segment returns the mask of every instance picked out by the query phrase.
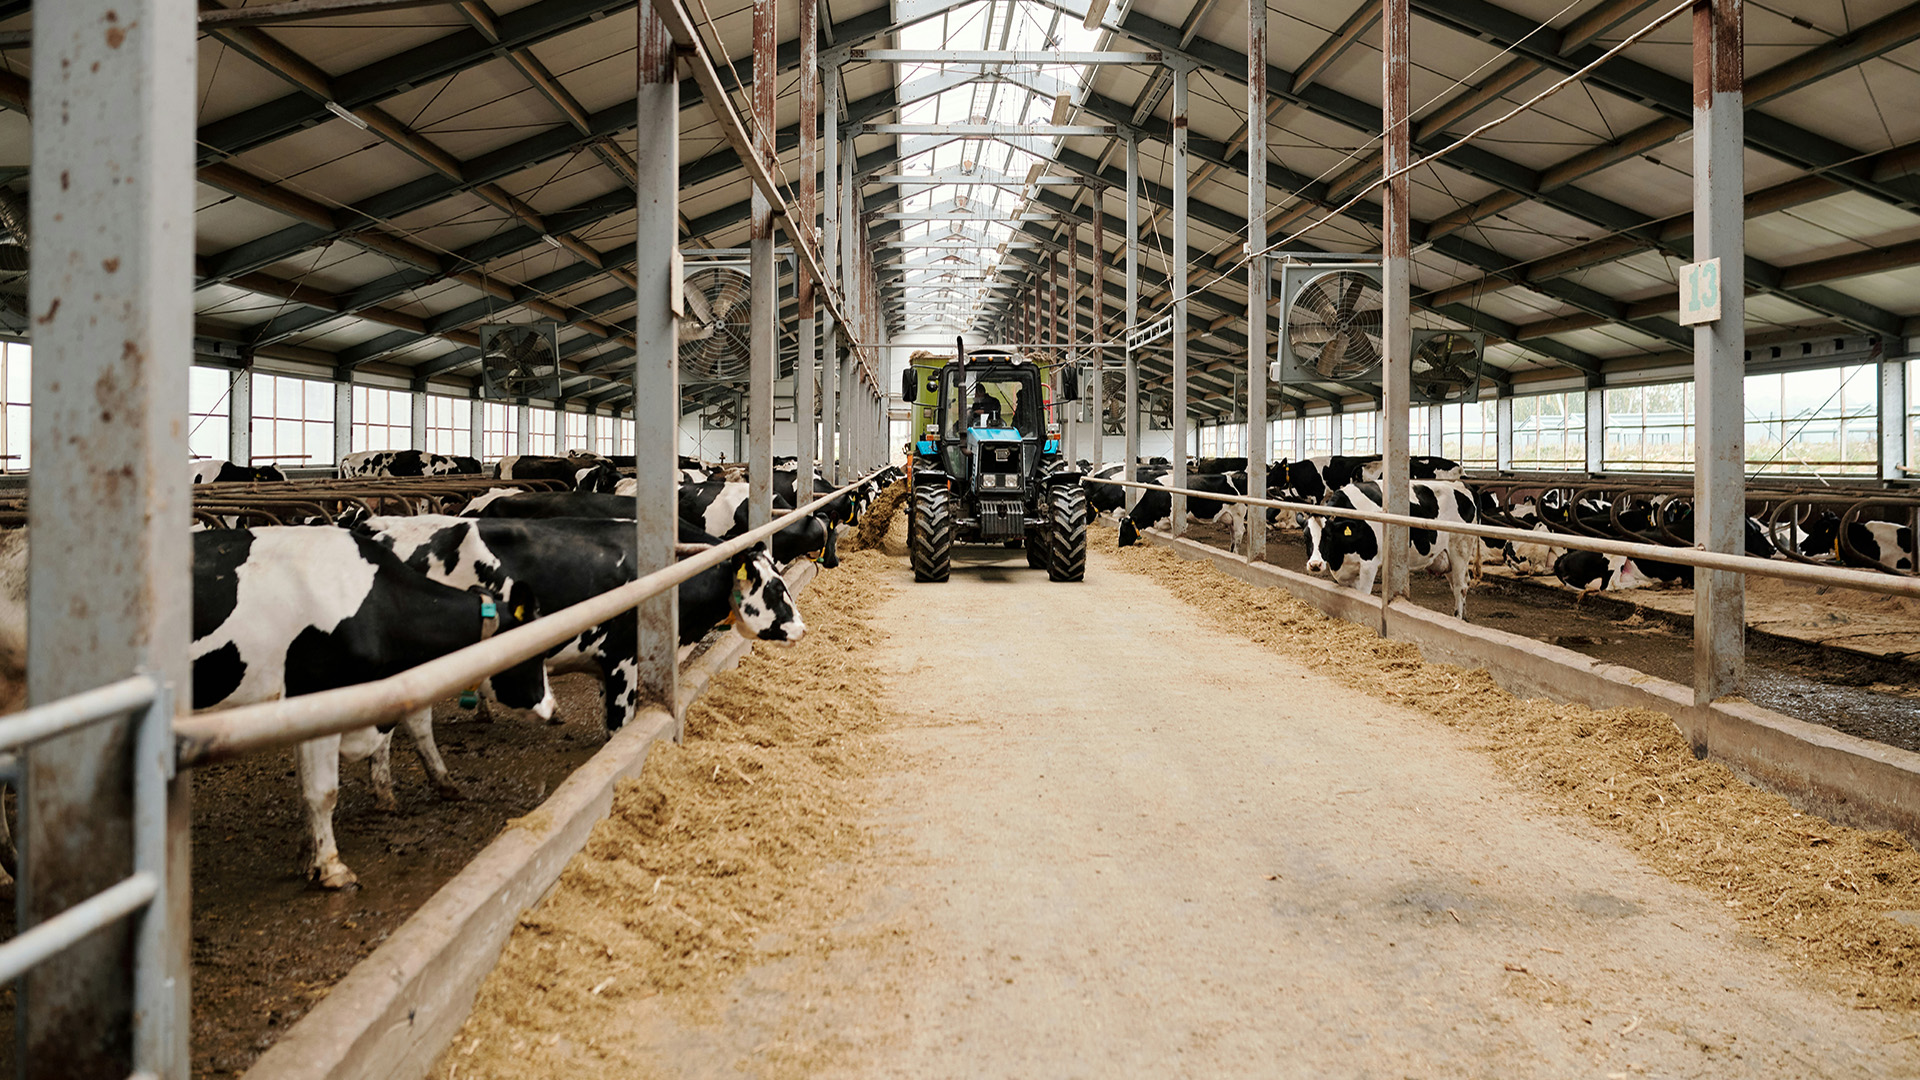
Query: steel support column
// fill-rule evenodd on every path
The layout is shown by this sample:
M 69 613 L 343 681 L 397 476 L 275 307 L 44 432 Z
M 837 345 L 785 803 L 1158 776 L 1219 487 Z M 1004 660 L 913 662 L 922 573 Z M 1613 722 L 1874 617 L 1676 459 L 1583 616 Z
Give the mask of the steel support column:
M 747 422 L 748 521 L 751 528 L 772 520 L 773 385 L 778 361 L 778 335 L 779 296 L 771 202 L 756 184 L 752 190 L 749 250 L 751 305 L 749 336 L 750 359 Z M 770 168 L 776 168 L 774 101 L 778 68 L 775 0 L 752 0 L 753 76 L 751 89 L 753 154 Z
M 190 502 L 185 473 L 193 279 L 196 26 L 193 6 L 166 0 L 63 0 L 34 10 L 31 169 L 38 178 L 31 204 L 32 264 L 28 304 L 34 321 L 31 436 L 28 685 L 31 704 L 44 704 L 145 671 L 168 683 L 182 709 L 191 704 L 187 644 L 191 637 Z M 86 937 L 17 982 L 20 1076 L 115 1080 L 137 1070 L 170 1080 L 187 1078 L 189 1015 L 188 781 L 171 770 L 171 749 L 139 745 L 134 719 L 122 717 L 39 742 L 24 751 L 17 905 L 20 930 L 36 926 L 140 870 L 160 876 L 159 891 L 145 911 Z M 136 774 L 163 769 L 167 801 L 163 822 L 136 818 Z
M 1596 476 L 1602 472 L 1604 464 L 1605 436 L 1605 391 L 1597 378 L 1590 377 L 1583 395 L 1585 412 L 1585 470 L 1589 475 Z
M 524 401 L 517 404 L 514 410 L 515 425 L 514 438 L 515 453 L 523 455 L 531 454 L 531 427 L 530 422 L 531 406 Z
M 1188 362 L 1188 321 L 1189 261 L 1180 255 L 1187 250 L 1189 191 L 1189 76 L 1194 64 L 1181 58 L 1168 63 L 1173 73 L 1172 148 L 1173 182 L 1173 264 L 1172 395 L 1171 419 L 1173 428 L 1172 477 L 1174 488 L 1187 487 Z M 1184 534 L 1187 524 L 1185 495 L 1172 495 L 1170 527 L 1175 536 Z
M 1077 289 L 1078 285 L 1077 258 L 1078 250 L 1077 223 L 1069 219 L 1067 223 L 1068 243 L 1066 253 L 1067 265 L 1065 302 L 1067 318 L 1068 361 L 1077 368 L 1080 363 Z M 1063 402 L 1056 406 L 1063 431 L 1062 458 L 1070 464 L 1079 461 L 1082 410 L 1078 402 Z
M 238 465 L 245 466 L 251 464 L 252 373 L 244 369 L 229 373 L 230 388 L 228 396 L 229 420 L 228 459 Z
M 796 470 L 796 505 L 805 502 L 812 487 L 817 431 L 814 420 L 817 359 L 815 283 L 801 260 L 796 259 L 797 347 L 794 380 L 794 414 Z M 799 76 L 800 178 L 799 221 L 787 225 L 811 241 L 816 240 L 818 146 L 817 121 L 819 88 L 818 51 L 818 0 L 799 0 L 800 71 Z
M 866 297 L 860 288 L 859 225 L 857 214 L 859 194 L 854 182 L 857 162 L 857 140 L 849 133 L 842 148 L 840 190 L 840 286 L 848 323 L 843 329 L 843 353 L 840 362 L 840 408 L 834 424 L 841 446 L 840 468 L 834 480 L 844 483 L 851 475 L 856 462 L 851 453 L 851 428 L 855 421 L 855 369 L 856 345 L 865 330 L 863 315 Z
M 821 262 L 831 279 L 844 282 L 844 271 L 838 271 L 841 174 L 840 164 L 839 115 L 841 96 L 840 60 L 830 57 L 823 65 L 825 127 L 823 141 L 824 159 L 822 169 L 825 182 L 823 197 Z M 850 339 L 849 328 L 841 326 L 830 314 L 822 344 L 820 378 L 820 432 L 819 455 L 822 472 L 828 480 L 838 483 L 837 430 L 840 343 Z
M 336 464 L 351 452 L 353 411 L 352 383 L 343 380 L 334 382 L 334 400 L 335 410 L 332 445 L 332 461 L 296 460 L 290 463 L 305 466 L 330 466 Z
M 1267 316 L 1270 288 L 1270 264 L 1267 256 L 1254 254 L 1266 245 L 1267 77 L 1267 0 L 1249 0 L 1247 18 L 1249 47 L 1246 140 L 1248 190 L 1246 251 L 1250 257 L 1247 268 L 1247 360 L 1245 430 L 1243 451 L 1248 460 L 1248 495 L 1265 495 L 1267 399 Z M 1267 535 L 1265 511 L 1249 507 L 1246 557 L 1257 560 L 1265 554 Z
M 484 452 L 484 412 L 485 400 L 477 396 L 470 397 L 470 445 L 471 455 L 484 461 L 486 456 Z
M 1715 275 L 1721 302 L 1719 320 L 1694 326 L 1696 403 L 1695 494 L 1697 524 L 1695 537 L 1708 551 L 1737 554 L 1744 550 L 1744 273 L 1744 233 L 1743 0 L 1699 0 L 1693 7 L 1694 81 L 1694 257 L 1698 262 L 1717 259 L 1725 272 Z M 1743 683 L 1744 581 L 1738 573 L 1702 570 L 1696 574 L 1694 625 L 1694 693 L 1697 704 L 1740 692 Z
M 1139 179 L 1138 140 L 1130 135 L 1126 141 L 1126 192 L 1125 196 L 1126 248 L 1125 325 L 1130 332 L 1138 320 L 1139 282 Z M 1129 349 L 1125 356 L 1125 424 L 1123 477 L 1138 481 L 1141 415 L 1139 359 L 1136 350 Z M 1139 488 L 1126 488 L 1125 505 L 1130 511 L 1139 499 Z
M 1386 185 L 1383 201 L 1384 281 L 1381 451 L 1384 463 L 1382 490 L 1386 512 L 1407 515 L 1409 496 L 1408 470 L 1411 390 L 1409 179 L 1403 172 Z M 1383 6 L 1383 170 L 1391 178 L 1410 162 L 1410 132 L 1408 102 L 1408 77 L 1410 48 L 1408 0 L 1386 0 Z M 1384 606 L 1408 593 L 1409 532 L 1405 526 L 1386 525 L 1381 591 L 1384 628 Z
M 1511 395 L 1502 393 L 1496 400 L 1496 468 L 1504 472 L 1513 470 L 1513 439 L 1514 421 L 1513 414 L 1514 400 Z
M 678 516 L 676 459 L 679 447 L 678 325 L 671 304 L 673 290 L 679 287 L 670 253 L 678 243 L 679 90 L 671 35 L 650 4 L 637 6 L 637 113 L 656 120 L 636 128 L 636 235 L 633 393 L 631 404 L 635 482 L 636 574 L 644 574 L 672 563 Z M 670 589 L 638 605 L 638 683 L 642 699 L 660 704 L 676 717 L 676 740 L 683 734 L 677 694 L 678 591 Z M 620 427 L 617 411 L 613 420 L 617 453 Z
M 1090 296 L 1093 319 L 1092 332 L 1096 346 L 1093 351 L 1092 382 L 1089 391 L 1092 396 L 1092 444 L 1090 463 L 1095 472 L 1104 467 L 1106 415 L 1105 378 L 1106 349 L 1098 344 L 1106 340 L 1104 312 L 1105 299 L 1104 276 L 1105 263 L 1104 240 L 1104 187 L 1098 183 L 1091 186 L 1093 258 Z
M 1881 477 L 1887 481 L 1908 478 L 1902 467 L 1907 466 L 1910 453 L 1907 410 L 1907 358 L 1884 360 L 1880 363 L 1880 417 Z
M 427 447 L 428 402 L 426 393 L 422 390 L 410 390 L 409 395 L 409 448 L 424 451 Z

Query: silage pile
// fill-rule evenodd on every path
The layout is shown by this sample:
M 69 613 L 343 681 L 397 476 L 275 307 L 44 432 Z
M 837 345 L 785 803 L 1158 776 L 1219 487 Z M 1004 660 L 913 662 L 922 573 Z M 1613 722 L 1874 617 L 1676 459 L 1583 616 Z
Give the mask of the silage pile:
M 895 481 L 880 492 L 862 515 L 854 537 L 847 543 L 847 551 L 882 550 L 886 536 L 908 495 L 907 481 L 904 477 Z
M 1485 670 L 1424 662 L 1416 645 L 1381 639 L 1368 629 L 1329 617 L 1278 590 L 1257 588 L 1204 563 L 1188 562 L 1155 545 L 1118 549 L 1114 566 L 1153 578 L 1219 625 L 1320 670 L 1371 696 L 1428 713 L 1450 726 L 1473 732 L 1507 777 L 1560 809 L 1613 831 L 1659 873 L 1709 891 L 1749 930 L 1837 980 L 1856 1006 L 1920 1011 L 1920 929 L 1888 917 L 1891 912 L 1920 911 L 1920 856 L 1896 833 L 1870 833 L 1798 813 L 1783 798 L 1751 788 L 1718 763 L 1696 760 L 1669 715 L 1643 710 L 1603 710 L 1516 697 L 1498 686 Z
M 880 636 L 867 617 L 890 589 L 885 579 L 897 568 L 878 552 L 844 556 L 840 569 L 818 575 L 799 599 L 810 632 L 792 649 L 757 648 L 736 670 L 720 675 L 688 712 L 685 743 L 655 745 L 640 780 L 621 787 L 611 811 L 544 901 L 524 914 L 467 1023 L 430 1075 L 516 1078 L 653 1076 L 659 1063 L 636 1006 L 667 993 L 676 1013 L 698 1017 L 711 1008 L 710 993 L 750 963 L 777 960 L 783 952 L 758 938 L 777 929 L 779 940 L 814 941 L 847 900 L 836 873 L 870 842 L 860 823 L 867 780 L 888 758 L 880 739 L 882 675 L 865 660 Z

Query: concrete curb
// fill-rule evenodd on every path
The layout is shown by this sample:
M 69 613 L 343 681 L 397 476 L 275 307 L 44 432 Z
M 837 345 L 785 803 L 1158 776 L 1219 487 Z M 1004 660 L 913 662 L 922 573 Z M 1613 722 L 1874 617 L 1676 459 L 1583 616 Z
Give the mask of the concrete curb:
M 1691 688 L 1622 666 L 1598 662 L 1579 653 L 1499 630 L 1461 622 L 1403 601 L 1391 605 L 1383 617 L 1378 601 L 1327 581 L 1265 564 L 1251 564 L 1243 557 L 1151 529 L 1143 537 L 1189 560 L 1206 560 L 1228 574 L 1258 586 L 1280 588 L 1329 615 L 1383 631 L 1385 636 L 1418 644 L 1428 660 L 1486 669 L 1501 686 L 1516 694 L 1601 708 L 1636 707 L 1668 714 L 1699 756 L 1719 761 L 1756 786 L 1785 796 L 1799 809 L 1839 823 L 1870 829 L 1892 829 L 1920 846 L 1920 755 L 1798 720 L 1736 698 L 1695 706 Z
M 415 1080 L 424 1075 L 467 1019 L 482 981 L 492 971 L 519 915 L 542 899 L 609 809 L 619 782 L 639 776 L 655 741 L 675 736 L 680 718 L 658 708 L 644 710 L 575 771 L 534 811 L 507 824 L 501 834 L 411 916 L 377 950 L 350 970 L 322 1001 L 246 1071 L 243 1080 Z M 681 715 L 718 674 L 736 665 L 752 648 L 752 642 L 728 627 L 683 666 L 678 683 Z M 818 570 L 810 561 L 783 572 L 796 594 L 809 584 Z

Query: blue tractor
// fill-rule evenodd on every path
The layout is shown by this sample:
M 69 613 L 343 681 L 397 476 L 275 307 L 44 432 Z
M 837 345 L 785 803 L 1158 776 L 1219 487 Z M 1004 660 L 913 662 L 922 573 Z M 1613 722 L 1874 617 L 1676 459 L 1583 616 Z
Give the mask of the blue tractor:
M 1052 581 L 1081 581 L 1085 577 L 1089 512 L 1079 472 L 1060 467 L 1057 438 L 1050 435 L 1048 415 L 1055 405 L 1046 371 L 1021 356 L 999 353 L 968 357 L 963 343 L 954 360 L 935 370 L 908 367 L 903 380 L 903 396 L 908 402 L 936 399 L 912 449 L 909 476 L 909 555 L 916 582 L 948 580 L 954 543 L 991 544 L 1024 548 L 1029 566 L 1046 570 Z M 1064 365 L 1058 369 L 1060 403 L 1078 400 L 1076 369 Z

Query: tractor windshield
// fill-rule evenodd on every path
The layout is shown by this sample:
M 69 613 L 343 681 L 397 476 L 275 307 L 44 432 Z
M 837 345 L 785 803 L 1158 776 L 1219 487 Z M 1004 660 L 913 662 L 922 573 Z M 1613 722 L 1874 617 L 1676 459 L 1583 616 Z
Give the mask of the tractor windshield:
M 958 368 L 949 368 L 943 396 L 944 410 L 942 427 L 954 436 L 969 428 L 1016 428 L 1024 438 L 1039 435 L 1041 425 L 1038 381 L 1032 370 L 978 370 L 966 372 L 963 378 Z

